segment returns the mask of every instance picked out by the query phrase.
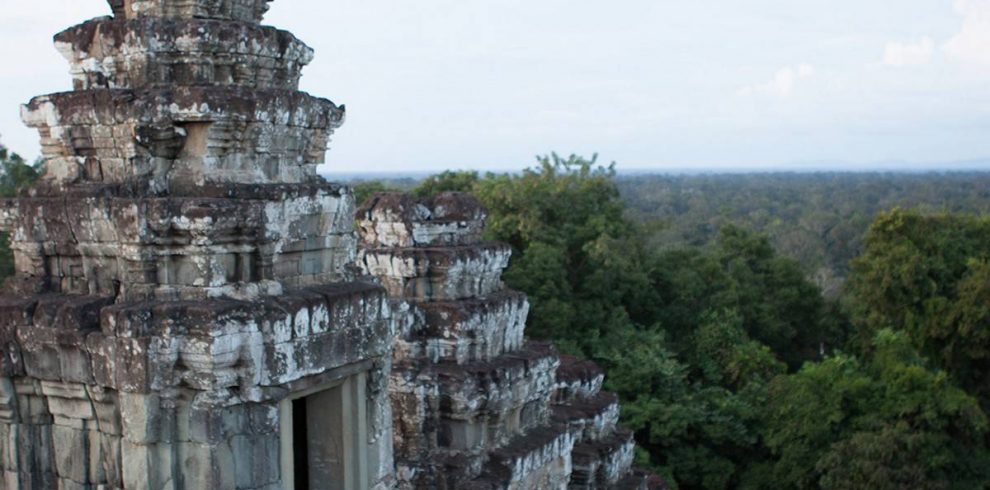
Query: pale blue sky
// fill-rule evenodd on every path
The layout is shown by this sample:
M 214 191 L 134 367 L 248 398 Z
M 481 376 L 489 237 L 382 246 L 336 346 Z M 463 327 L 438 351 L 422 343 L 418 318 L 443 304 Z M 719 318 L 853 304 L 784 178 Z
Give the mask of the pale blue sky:
M 316 58 L 304 73 L 303 89 L 348 105 L 348 121 L 334 138 L 327 171 L 413 171 L 449 168 L 518 169 L 531 164 L 533 155 L 551 151 L 600 155 L 626 169 L 649 167 L 762 167 L 805 162 L 846 162 L 836 168 L 887 161 L 938 162 L 990 158 L 990 0 L 610 0 L 458 0 L 382 1 L 276 0 L 266 22 L 289 30 L 316 49 Z M 50 36 L 62 28 L 108 11 L 103 0 L 4 0 L 0 55 L 6 62 L 0 81 L 0 142 L 27 155 L 37 154 L 37 136 L 20 125 L 17 106 L 36 94 L 70 88 L 66 65 L 51 45 Z

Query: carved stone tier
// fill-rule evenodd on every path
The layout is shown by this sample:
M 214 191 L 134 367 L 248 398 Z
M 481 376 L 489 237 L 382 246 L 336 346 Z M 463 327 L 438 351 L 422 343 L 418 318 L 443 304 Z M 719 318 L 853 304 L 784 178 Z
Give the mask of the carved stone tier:
M 343 123 L 344 111 L 328 100 L 289 90 L 254 90 L 233 88 L 181 87 L 173 89 L 164 88 L 137 92 L 126 90 L 92 90 L 54 94 L 35 98 L 21 111 L 25 123 L 41 132 L 42 153 L 46 161 L 45 178 L 63 185 L 81 182 L 108 183 L 149 182 L 150 191 L 161 193 L 213 183 L 298 183 L 317 179 L 316 167 L 323 162 L 330 134 Z
M 390 417 L 385 398 L 391 333 L 390 312 L 383 289 L 372 284 L 354 283 L 297 290 L 279 297 L 249 303 L 230 300 L 112 304 L 112 298 L 78 296 L 0 297 L 0 346 L 4 351 L 0 384 L 0 463 L 6 488 L 159 488 L 176 479 L 186 482 L 179 488 L 281 489 L 279 406 L 292 394 L 345 379 L 357 373 L 372 373 L 360 390 L 384 410 L 372 410 L 367 451 L 377 456 L 367 464 L 375 480 L 391 474 Z
M 574 447 L 574 440 L 568 431 L 558 426 L 551 425 L 537 428 L 517 437 L 510 443 L 492 452 L 491 456 L 482 476 L 459 487 L 470 490 L 518 490 L 541 489 L 568 489 L 571 476 L 571 453 Z
M 252 23 L 259 23 L 269 8 L 268 3 L 273 0 L 107 0 L 115 16 L 127 18 L 150 17 L 183 18 L 203 18 L 228 20 Z
M 634 469 L 631 473 L 620 480 L 614 485 L 610 485 L 610 490 L 667 490 L 667 486 L 665 480 L 659 476 L 640 469 Z
M 69 62 L 75 90 L 99 88 L 142 88 L 160 86 L 235 86 L 265 89 L 297 89 L 302 68 L 313 59 L 313 50 L 286 31 L 250 24 L 208 20 L 179 20 L 146 17 L 134 20 L 96 19 L 71 28 L 55 36 L 56 46 Z
M 508 264 L 510 247 L 481 241 L 487 214 L 476 199 L 457 193 L 446 193 L 420 200 L 400 194 L 379 194 L 369 199 L 356 214 L 363 247 L 359 263 L 368 274 L 377 276 L 389 291 L 396 316 L 397 334 L 391 387 L 397 470 L 400 489 L 514 490 L 535 489 L 613 489 L 621 485 L 642 490 L 661 488 L 631 470 L 633 447 L 631 433 L 618 430 L 619 404 L 615 394 L 600 392 L 605 375 L 594 363 L 567 356 L 559 357 L 550 345 L 525 341 L 523 333 L 529 306 L 524 294 L 504 289 L 500 274 Z
M 618 398 L 614 393 L 601 392 L 586 399 L 579 399 L 566 403 L 557 403 L 552 406 L 552 419 L 567 426 L 577 441 L 592 440 L 598 440 L 612 433 L 618 425 L 620 408 Z
M 21 288 L 26 294 L 47 290 L 75 294 L 117 295 L 121 300 L 160 299 L 190 299 L 228 296 L 247 298 L 281 293 L 283 286 L 294 287 L 348 280 L 356 252 L 356 237 L 349 227 L 353 204 L 349 188 L 328 184 L 252 186 L 232 185 L 203 188 L 200 197 L 140 197 L 118 187 L 96 186 L 27 196 L 15 201 L 18 217 L 17 225 L 11 230 Z
M 635 443 L 631 432 L 620 429 L 598 440 L 589 441 L 575 445 L 572 454 L 572 473 L 569 485 L 570 489 L 594 490 L 611 488 L 630 472 L 634 457 Z
M 410 302 L 411 313 L 410 320 L 399 332 L 396 345 L 396 358 L 428 358 L 435 362 L 446 361 L 462 364 L 478 361 L 487 361 L 506 353 L 517 351 L 523 347 L 525 323 L 529 308 L 525 295 L 512 291 L 502 291 L 484 298 L 460 301 Z
M 452 194 L 443 194 L 424 200 L 417 200 L 406 194 L 381 194 L 373 197 L 362 208 L 357 218 L 363 244 L 369 248 L 438 247 L 445 247 L 474 244 L 480 242 L 487 215 L 480 203 L 471 196 Z
M 361 264 L 369 274 L 380 278 L 392 296 L 421 300 L 457 300 L 483 297 L 502 290 L 501 272 L 508 264 L 511 250 L 507 245 L 496 243 L 456 247 L 425 248 L 365 249 L 360 256 Z
M 27 374 L 37 380 L 85 383 L 124 392 L 145 393 L 180 387 L 190 387 L 201 394 L 201 400 L 222 404 L 265 398 L 266 390 L 328 369 L 361 361 L 367 353 L 386 353 L 390 314 L 383 290 L 364 282 L 301 289 L 261 301 L 214 300 L 193 302 L 127 303 L 112 305 L 112 297 L 49 295 L 25 298 L 0 295 L 0 314 L 5 321 L 0 338 L 11 349 L 9 362 L 3 365 L 6 376 Z
M 414 361 L 398 361 L 394 367 L 392 392 L 394 401 L 401 401 L 402 411 L 395 415 L 403 421 L 395 427 L 397 437 L 404 438 L 400 449 L 406 458 L 421 458 L 437 450 L 474 454 L 492 450 L 505 444 L 515 436 L 548 421 L 548 400 L 557 363 L 555 351 L 547 344 L 533 344 L 513 354 L 507 354 L 491 361 L 465 365 L 418 363 Z
M 557 372 L 554 399 L 554 403 L 569 403 L 577 400 L 590 399 L 601 391 L 604 381 L 604 371 L 593 362 L 572 356 L 561 356 L 561 364 Z

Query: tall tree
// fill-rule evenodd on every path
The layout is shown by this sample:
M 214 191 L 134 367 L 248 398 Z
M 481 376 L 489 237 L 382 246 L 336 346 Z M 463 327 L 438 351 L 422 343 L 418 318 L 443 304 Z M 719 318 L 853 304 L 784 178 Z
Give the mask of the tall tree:
M 478 176 L 471 173 L 447 172 L 426 180 L 414 192 L 423 196 L 447 190 L 473 191 L 490 211 L 488 237 L 509 243 L 515 251 L 505 281 L 528 294 L 533 305 L 528 333 L 554 341 L 568 351 L 596 359 L 606 370 L 607 387 L 617 392 L 623 402 L 623 420 L 645 450 L 639 461 L 666 473 L 683 488 L 719 489 L 737 486 L 745 470 L 769 457 L 760 442 L 768 381 L 804 361 L 819 358 L 822 346 L 832 344 L 820 291 L 807 281 L 795 261 L 779 257 L 764 236 L 725 226 L 715 247 L 706 249 L 650 250 L 644 226 L 631 223 L 616 185 L 614 168 L 597 166 L 594 159 L 552 156 L 540 158 L 537 166 L 518 174 Z
M 879 330 L 887 328 L 904 331 L 921 352 L 951 374 L 965 389 L 978 395 L 986 406 L 990 406 L 990 385 L 986 381 L 990 366 L 990 226 L 990 217 L 950 214 L 924 214 L 912 211 L 895 210 L 879 216 L 867 235 L 864 254 L 854 261 L 848 287 L 848 303 L 862 343 Z
M 538 166 L 517 174 L 489 175 L 473 184 L 473 191 L 490 211 L 488 234 L 490 238 L 506 242 L 513 247 L 514 258 L 504 277 L 508 284 L 529 294 L 534 304 L 528 331 L 536 337 L 558 339 L 566 350 L 591 355 L 597 339 L 611 328 L 624 328 L 626 322 L 649 324 L 651 319 L 644 317 L 650 298 L 649 280 L 642 266 L 644 252 L 637 238 L 636 227 L 623 216 L 624 206 L 614 182 L 614 168 L 597 166 L 595 158 L 589 159 L 573 156 L 566 158 L 553 155 L 540 158 Z
M 808 364 L 795 375 L 778 377 L 772 384 L 765 412 L 767 423 L 765 442 L 775 456 L 771 464 L 754 466 L 744 480 L 746 488 L 901 489 L 978 489 L 990 486 L 990 470 L 984 438 L 987 433 L 987 420 L 977 400 L 953 384 L 948 374 L 932 367 L 916 352 L 906 334 L 886 329 L 877 332 L 871 344 L 872 354 L 866 361 L 845 355 L 836 355 L 820 363 Z

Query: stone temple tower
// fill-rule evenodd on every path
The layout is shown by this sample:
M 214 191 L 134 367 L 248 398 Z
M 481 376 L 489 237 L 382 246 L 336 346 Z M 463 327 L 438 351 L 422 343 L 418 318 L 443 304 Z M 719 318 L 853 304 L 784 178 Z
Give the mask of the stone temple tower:
M 387 395 L 394 324 L 383 287 L 357 277 L 353 197 L 346 187 L 326 183 L 316 175 L 332 132 L 343 122 L 344 108 L 297 90 L 301 69 L 312 59 L 313 51 L 287 32 L 260 25 L 269 0 L 108 0 L 114 16 L 90 21 L 55 35 L 56 47 L 70 62 L 74 91 L 37 97 L 23 108 L 23 121 L 40 132 L 46 168 L 42 183 L 4 204 L 0 227 L 11 233 L 17 276 L 5 286 L 0 307 L 0 488 L 9 489 L 387 489 L 394 485 L 390 404 Z
M 37 97 L 23 108 L 23 120 L 40 134 L 46 169 L 41 182 L 0 206 L 0 229 L 10 233 L 17 274 L 0 290 L 0 490 L 262 490 L 398 490 L 660 489 L 663 480 L 632 469 L 633 435 L 619 427 L 617 397 L 602 390 L 603 374 L 593 363 L 558 355 L 552 345 L 524 338 L 528 299 L 504 286 L 500 277 L 510 258 L 509 246 L 482 241 L 487 212 L 470 196 L 446 193 L 423 201 L 396 194 L 378 194 L 356 211 L 351 191 L 317 176 L 331 133 L 343 123 L 344 107 L 299 91 L 297 81 L 314 52 L 291 34 L 260 24 L 270 0 L 108 0 L 113 16 L 92 20 L 56 35 L 56 46 L 70 63 L 74 91 Z

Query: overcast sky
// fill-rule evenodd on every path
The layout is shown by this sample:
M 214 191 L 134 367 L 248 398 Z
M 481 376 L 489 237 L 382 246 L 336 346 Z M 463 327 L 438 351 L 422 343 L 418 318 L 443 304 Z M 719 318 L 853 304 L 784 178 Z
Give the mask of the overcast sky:
M 517 169 L 529 165 L 537 153 L 595 153 L 625 169 L 652 167 L 754 167 L 810 162 L 843 162 L 862 165 L 887 161 L 938 162 L 990 158 L 990 0 L 480 0 L 358 1 L 276 0 L 265 22 L 291 31 L 317 50 L 315 61 L 304 71 L 303 90 L 348 105 L 348 122 L 334 137 L 326 171 L 412 171 L 448 168 Z M 67 26 L 109 12 L 105 0 L 3 0 L 0 36 L 0 142 L 25 155 L 37 155 L 37 136 L 19 123 L 19 105 L 35 95 L 70 88 L 67 66 L 51 45 L 51 35 Z

